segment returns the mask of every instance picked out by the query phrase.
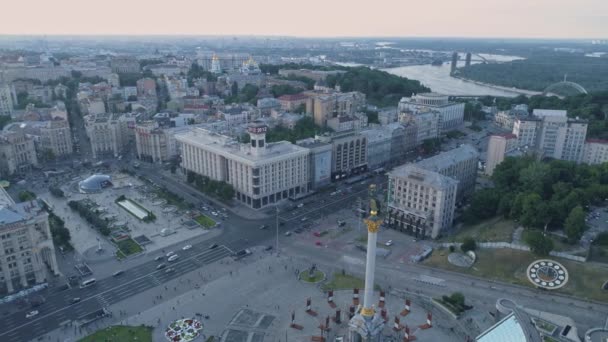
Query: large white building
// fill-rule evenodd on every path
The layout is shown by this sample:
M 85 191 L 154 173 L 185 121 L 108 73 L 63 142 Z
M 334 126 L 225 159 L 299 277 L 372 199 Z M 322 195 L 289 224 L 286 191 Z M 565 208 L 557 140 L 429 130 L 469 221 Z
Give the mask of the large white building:
M 585 150 L 585 142 L 588 124 L 584 120 L 568 118 L 566 110 L 557 110 L 535 109 L 530 117 L 519 117 L 515 119 L 512 132 L 517 138 L 519 147 L 536 151 L 539 157 L 544 158 L 552 158 L 562 160 L 573 161 L 579 163 L 583 162 Z
M 464 122 L 464 103 L 449 102 L 449 96 L 435 93 L 423 93 L 419 94 L 416 94 L 409 98 L 402 98 L 399 103 L 399 112 L 407 111 L 418 112 L 424 109 L 436 111 L 439 113 L 439 127 L 440 133 L 442 133 L 459 128 Z
M 71 155 L 73 151 L 72 137 L 69 124 L 67 120 L 57 119 L 45 122 L 44 126 L 40 127 L 40 142 L 39 144 L 40 148 L 45 148 L 50 150 L 57 157 L 61 157 Z
M 421 237 L 426 236 L 437 238 L 441 232 L 452 226 L 458 181 L 433 171 L 426 170 L 410 164 L 395 169 L 389 173 L 388 202 L 389 226 L 394 229 Z
M 52 237 L 49 226 L 47 213 L 36 200 L 16 204 L 0 186 L 0 241 L 3 245 L 0 249 L 0 294 L 12 293 L 47 281 L 47 268 L 53 275 L 59 275 Z
M 233 186 L 235 191 L 237 200 L 255 209 L 263 208 L 288 198 L 297 198 L 309 191 L 309 149 L 283 141 L 275 143 L 266 143 L 266 137 L 267 126 L 259 122 L 254 122 L 247 128 L 251 139 L 249 144 L 240 144 L 235 139 L 214 133 L 201 128 L 196 128 L 186 133 L 179 134 L 175 137 L 182 145 L 182 167 L 186 170 L 205 176 L 218 181 L 223 181 Z
M 587 139 L 584 150 L 583 163 L 590 164 L 600 164 L 608 162 L 608 140 L 592 139 Z
M 474 191 L 479 154 L 472 145 L 462 145 L 461 147 L 448 151 L 414 164 L 409 164 L 393 169 L 389 174 L 388 202 L 389 226 L 397 230 L 414 234 L 418 236 L 428 236 L 435 238 L 451 227 L 456 203 Z

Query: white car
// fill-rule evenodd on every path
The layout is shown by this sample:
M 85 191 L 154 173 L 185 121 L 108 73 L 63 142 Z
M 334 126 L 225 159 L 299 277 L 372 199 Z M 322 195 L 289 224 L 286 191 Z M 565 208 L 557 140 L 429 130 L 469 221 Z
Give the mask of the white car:
M 26 318 L 31 318 L 39 314 L 39 311 L 35 310 L 31 311 L 26 314 Z
M 178 259 L 180 257 L 176 254 L 173 255 L 168 258 L 169 263 L 170 262 L 172 262 Z
M 166 256 L 168 258 L 169 258 L 175 254 L 175 252 L 171 251 L 167 253 Z
M 184 251 L 192 248 L 192 245 L 185 245 L 182 249 L 183 251 L 184 249 Z
M 392 240 L 388 240 L 385 244 L 386 246 L 390 246 L 393 245 L 393 241 Z
M 218 213 L 214 211 L 213 211 L 210 213 L 214 216 L 218 216 Z

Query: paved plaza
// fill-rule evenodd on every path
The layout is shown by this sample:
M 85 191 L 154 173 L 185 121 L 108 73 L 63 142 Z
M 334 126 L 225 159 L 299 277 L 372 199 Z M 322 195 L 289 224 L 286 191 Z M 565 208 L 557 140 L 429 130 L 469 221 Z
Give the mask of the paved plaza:
M 338 325 L 331 319 L 329 337 L 347 336 L 348 309 L 352 304 L 352 290 L 335 291 L 334 298 L 336 308 L 332 308 L 327 301 L 327 295 L 316 285 L 299 281 L 295 273 L 307 267 L 305 261 L 286 256 L 279 257 L 262 251 L 261 247 L 255 250 L 253 255 L 240 261 L 234 261 L 228 258 L 173 280 L 166 285 L 148 290 L 109 307 L 114 316 L 104 319 L 82 330 L 70 327 L 59 329 L 48 335 L 51 340 L 72 341 L 107 325 L 120 324 L 138 325 L 142 324 L 154 326 L 154 341 L 163 341 L 165 328 L 176 319 L 192 317 L 200 319 L 203 324 L 202 335 L 215 336 L 226 342 L 247 341 L 310 341 L 312 336 L 320 334 L 319 326 L 328 316 L 334 317 L 337 309 L 341 310 L 342 322 Z M 412 295 L 411 314 L 401 318 L 401 325 L 408 325 L 419 341 L 458 341 L 446 324 L 447 317 L 434 312 L 434 327 L 423 331 L 418 326 L 426 322 L 429 305 Z M 386 335 L 397 336 L 393 329 L 393 320 L 404 308 L 406 293 L 392 290 L 386 297 L 386 306 L 388 321 L 385 330 Z M 295 312 L 295 322 L 302 326 L 302 331 L 290 328 L 291 312 Z M 316 312 L 316 316 L 306 313 L 306 298 L 312 299 L 312 310 Z

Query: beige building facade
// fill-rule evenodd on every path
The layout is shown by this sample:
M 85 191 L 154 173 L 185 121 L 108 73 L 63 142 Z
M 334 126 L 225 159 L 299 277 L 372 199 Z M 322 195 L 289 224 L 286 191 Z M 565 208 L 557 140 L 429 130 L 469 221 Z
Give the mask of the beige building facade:
M 596 164 L 600 164 L 608 162 L 608 140 L 592 139 L 587 139 L 584 150 L 583 163 L 592 165 Z
M 24 131 L 20 129 L 15 130 L 0 132 L 0 173 L 3 175 L 11 175 L 17 173 L 29 171 L 33 168 L 38 166 L 38 161 L 36 153 L 35 144 L 34 140 L 30 137 L 26 135 Z
M 35 201 L 26 202 L 15 204 L 4 189 L 0 188 L 0 245 L 0 293 L 9 294 L 47 281 L 47 269 L 51 274 L 59 275 L 57 263 L 46 211 Z
M 485 174 L 490 176 L 493 174 L 495 167 L 504 161 L 506 154 L 511 151 L 517 148 L 517 136 L 513 134 L 504 134 L 500 135 L 492 135 L 488 142 L 488 146 L 486 162 L 485 169 Z

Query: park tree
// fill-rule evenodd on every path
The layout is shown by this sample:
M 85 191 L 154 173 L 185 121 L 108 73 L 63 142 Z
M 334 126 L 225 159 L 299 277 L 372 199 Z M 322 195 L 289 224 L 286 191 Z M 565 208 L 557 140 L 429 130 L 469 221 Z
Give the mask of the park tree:
M 500 199 L 500 194 L 494 189 L 484 189 L 474 193 L 471 204 L 465 213 L 464 220 L 470 223 L 474 223 L 478 221 L 493 217 L 496 215 Z
M 538 230 L 533 230 L 535 231 L 528 232 L 525 237 L 525 241 L 529 246 L 531 250 L 535 255 L 542 256 L 547 256 L 553 249 L 553 241 L 542 232 Z
M 564 223 L 564 228 L 569 240 L 572 242 L 578 241 L 581 237 L 586 227 L 585 220 L 585 213 L 580 205 L 573 208 L 570 212 Z

